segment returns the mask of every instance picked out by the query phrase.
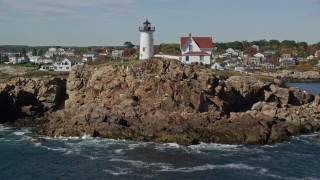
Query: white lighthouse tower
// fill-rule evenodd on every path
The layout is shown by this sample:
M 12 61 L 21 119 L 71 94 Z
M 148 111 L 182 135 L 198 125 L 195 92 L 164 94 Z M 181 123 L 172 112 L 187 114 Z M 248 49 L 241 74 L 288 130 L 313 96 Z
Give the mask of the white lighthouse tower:
M 154 50 L 154 45 L 153 32 L 155 31 L 155 27 L 151 27 L 151 23 L 147 20 L 143 23 L 143 27 L 139 27 L 140 35 L 140 53 L 139 60 L 143 60 L 150 59 L 152 56 L 153 58 Z

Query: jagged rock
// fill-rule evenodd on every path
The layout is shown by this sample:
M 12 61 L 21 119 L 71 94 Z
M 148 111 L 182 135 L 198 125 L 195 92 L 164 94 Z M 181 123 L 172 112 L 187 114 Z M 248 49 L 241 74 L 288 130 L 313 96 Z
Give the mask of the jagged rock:
M 199 66 L 186 66 L 175 60 L 151 60 L 149 61 L 140 61 L 130 65 L 120 65 L 78 66 L 74 67 L 66 81 L 55 77 L 48 77 L 35 79 L 22 78 L 0 85 L 0 111 L 6 110 L 7 115 L 13 116 L 17 112 L 26 116 L 46 116 L 49 120 L 39 132 L 51 136 L 76 136 L 89 135 L 110 138 L 160 142 L 175 142 L 186 145 L 202 142 L 241 144 L 266 144 L 286 140 L 290 136 L 320 130 L 320 96 L 314 97 L 294 88 L 285 88 L 281 82 L 276 80 L 272 83 L 264 83 L 253 77 L 244 76 L 224 77 L 216 77 L 211 71 Z

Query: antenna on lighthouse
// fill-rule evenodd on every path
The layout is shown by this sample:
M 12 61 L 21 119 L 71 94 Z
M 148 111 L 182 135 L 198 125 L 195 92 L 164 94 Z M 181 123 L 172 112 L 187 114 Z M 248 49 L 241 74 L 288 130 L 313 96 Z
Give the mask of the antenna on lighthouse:
M 145 22 L 144 22 L 142 27 L 139 27 L 140 35 L 140 53 L 139 58 L 140 60 L 144 60 L 149 59 L 153 57 L 154 45 L 153 32 L 155 31 L 155 27 L 152 27 L 150 22 L 149 22 L 147 18 Z

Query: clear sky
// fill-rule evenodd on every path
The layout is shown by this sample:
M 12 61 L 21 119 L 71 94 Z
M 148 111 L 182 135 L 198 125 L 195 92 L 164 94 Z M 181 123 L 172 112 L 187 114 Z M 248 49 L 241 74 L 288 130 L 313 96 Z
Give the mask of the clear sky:
M 73 46 L 93 46 L 122 45 L 126 40 L 135 44 L 139 44 L 139 28 L 147 17 L 156 29 L 154 34 L 155 44 L 166 43 L 179 43 L 180 36 L 187 36 L 190 32 L 194 36 L 212 36 L 214 42 L 226 42 L 233 41 L 270 39 L 304 41 L 308 43 L 316 43 L 320 41 L 320 0 L 0 0 L 0 45 L 19 45 L 42 46 L 46 45 Z

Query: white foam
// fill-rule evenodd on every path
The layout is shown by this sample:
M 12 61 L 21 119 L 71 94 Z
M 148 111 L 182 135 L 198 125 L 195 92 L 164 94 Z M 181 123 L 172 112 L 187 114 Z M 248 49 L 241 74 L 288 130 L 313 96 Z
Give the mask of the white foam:
M 39 143 L 34 143 L 35 148 L 36 147 L 40 147 L 42 145 L 40 141 Z
M 7 131 L 12 129 L 9 127 L 3 126 L 5 125 L 0 125 L 0 132 L 3 131 Z
M 128 163 L 136 167 L 149 167 L 148 163 L 142 161 L 132 160 L 118 159 L 114 158 L 109 160 L 111 162 L 121 162 Z
M 69 150 L 68 149 L 59 147 L 53 148 L 45 146 L 41 146 L 43 147 L 47 149 L 47 150 L 59 152 L 68 152 Z
M 132 165 L 133 167 L 142 168 L 148 168 L 153 167 L 159 169 L 167 169 L 173 166 L 171 164 L 161 163 L 150 163 L 136 160 L 132 160 L 120 159 L 114 158 L 109 160 L 111 162 L 120 162 Z
M 220 165 L 216 165 L 206 164 L 206 165 L 191 167 L 187 167 L 177 168 L 167 167 L 163 169 L 159 170 L 159 172 L 181 172 L 190 173 L 200 171 L 204 171 L 218 169 L 228 169 L 243 170 L 247 170 L 252 171 L 257 169 L 257 167 L 253 167 L 245 164 L 232 164 Z
M 201 143 L 197 145 L 192 145 L 188 147 L 195 150 L 212 150 L 229 151 L 234 151 L 245 148 L 241 145 L 234 145 L 220 144 L 212 143 L 210 144 L 206 143 Z
M 21 136 L 27 133 L 25 132 L 15 132 L 12 134 L 19 136 Z
M 118 171 L 114 171 L 106 169 L 106 170 L 103 171 L 107 173 L 115 176 L 124 175 L 131 173 L 132 171 L 129 170 L 131 169 L 119 168 L 118 167 Z
M 85 132 L 84 135 L 80 138 L 85 140 L 86 139 L 93 139 L 93 137 L 91 137 L 91 136 L 86 134 Z

